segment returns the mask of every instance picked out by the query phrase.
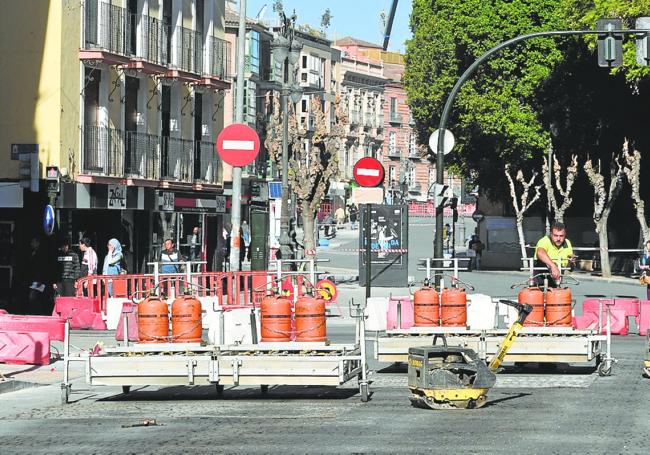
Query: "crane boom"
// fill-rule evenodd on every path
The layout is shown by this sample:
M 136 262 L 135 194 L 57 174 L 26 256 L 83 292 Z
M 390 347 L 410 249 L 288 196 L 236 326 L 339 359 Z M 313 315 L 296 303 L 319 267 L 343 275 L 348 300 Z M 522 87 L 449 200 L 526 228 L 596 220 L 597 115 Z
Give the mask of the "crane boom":
M 398 0 L 393 0 L 388 18 L 386 25 L 386 28 L 384 33 L 383 50 L 386 51 L 388 47 L 390 36 L 395 15 L 398 2 Z

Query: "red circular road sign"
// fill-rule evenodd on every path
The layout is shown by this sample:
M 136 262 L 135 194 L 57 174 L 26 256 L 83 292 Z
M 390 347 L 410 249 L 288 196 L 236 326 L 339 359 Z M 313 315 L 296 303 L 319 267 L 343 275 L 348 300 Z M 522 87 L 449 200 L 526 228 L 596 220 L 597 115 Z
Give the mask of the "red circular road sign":
M 364 157 L 357 161 L 354 166 L 353 173 L 355 180 L 360 186 L 367 187 L 376 187 L 383 181 L 384 175 L 384 169 L 382 164 L 377 159 L 370 157 Z
M 216 143 L 217 151 L 221 159 L 232 166 L 246 166 L 254 161 L 259 152 L 260 146 L 260 140 L 256 131 L 247 125 L 241 124 L 232 124 L 223 129 L 218 136 Z

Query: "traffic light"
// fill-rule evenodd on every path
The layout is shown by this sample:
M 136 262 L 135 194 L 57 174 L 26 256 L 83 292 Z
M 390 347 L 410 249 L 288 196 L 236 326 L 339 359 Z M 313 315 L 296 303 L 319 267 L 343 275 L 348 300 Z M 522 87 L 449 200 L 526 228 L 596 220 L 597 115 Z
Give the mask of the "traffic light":
M 611 33 L 613 31 L 622 29 L 622 19 L 601 19 L 597 21 L 597 30 L 605 32 L 598 35 L 598 65 L 602 67 L 617 67 L 622 65 L 622 35 Z
M 39 192 L 39 159 L 37 150 L 30 152 L 24 152 L 19 154 L 19 169 L 20 185 L 22 188 L 29 189 L 33 192 Z

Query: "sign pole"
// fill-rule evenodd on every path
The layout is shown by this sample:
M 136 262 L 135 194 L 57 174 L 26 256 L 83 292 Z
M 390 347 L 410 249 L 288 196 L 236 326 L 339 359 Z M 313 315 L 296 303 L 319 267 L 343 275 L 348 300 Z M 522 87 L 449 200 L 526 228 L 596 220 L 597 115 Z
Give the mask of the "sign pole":
M 366 265 L 365 263 L 366 285 L 366 306 L 367 304 L 367 300 L 371 295 L 371 235 L 370 231 L 371 225 L 371 208 L 372 204 L 366 204 L 365 223 L 365 232 L 366 236 L 365 247 Z
M 230 271 L 238 271 L 240 268 L 240 252 L 241 238 L 240 234 L 241 214 L 241 190 L 242 168 L 238 166 L 233 167 L 232 186 L 231 221 Z M 244 84 L 245 62 L 245 51 L 246 29 L 245 25 L 246 17 L 246 0 L 240 0 L 238 32 L 238 37 L 236 97 L 236 115 L 235 119 L 236 123 L 243 123 Z

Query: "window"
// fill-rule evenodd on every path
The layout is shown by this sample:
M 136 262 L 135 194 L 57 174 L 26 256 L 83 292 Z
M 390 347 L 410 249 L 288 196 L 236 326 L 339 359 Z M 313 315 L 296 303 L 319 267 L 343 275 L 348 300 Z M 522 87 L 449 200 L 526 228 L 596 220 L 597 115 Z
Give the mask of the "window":
M 307 69 L 308 61 L 308 57 L 307 55 L 303 55 L 302 58 L 302 63 L 301 68 L 306 69 Z
M 255 125 L 256 121 L 257 109 L 257 102 L 256 83 L 250 80 L 244 80 L 244 122 Z M 233 92 L 233 100 L 236 100 L 236 86 Z M 233 109 L 233 123 L 235 120 L 235 113 Z
M 394 132 L 390 132 L 389 135 L 389 156 L 393 156 L 397 154 L 396 149 L 396 133 Z
M 389 183 L 392 183 L 396 181 L 396 166 L 389 166 L 389 171 L 388 175 L 389 179 Z
M 397 113 L 397 98 L 395 97 L 391 97 L 390 100 L 390 114 L 391 118 L 395 117 Z
M 429 168 L 428 173 L 428 184 L 429 192 L 433 192 L 434 190 L 433 185 L 436 181 L 436 172 L 435 168 Z
M 417 154 L 417 149 L 416 136 L 414 133 L 410 133 L 409 138 L 409 155 L 413 156 Z
M 260 70 L 260 44 L 259 33 L 256 31 L 249 31 L 246 36 L 246 71 L 249 72 L 259 74 Z

